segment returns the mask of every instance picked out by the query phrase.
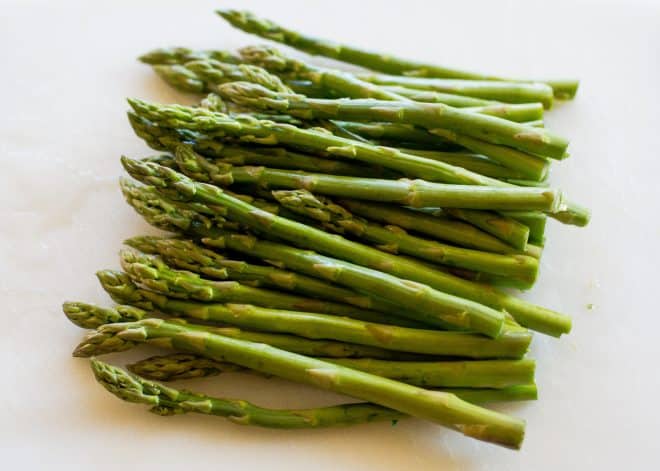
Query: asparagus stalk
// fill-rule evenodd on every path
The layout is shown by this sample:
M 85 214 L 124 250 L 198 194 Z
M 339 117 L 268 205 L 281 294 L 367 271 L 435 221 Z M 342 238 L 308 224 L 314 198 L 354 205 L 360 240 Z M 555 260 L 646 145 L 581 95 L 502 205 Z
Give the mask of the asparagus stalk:
M 163 416 L 187 413 L 197 413 L 224 417 L 239 425 L 254 425 L 272 428 L 287 429 L 316 428 L 332 426 L 352 425 L 388 419 L 394 423 L 401 418 L 406 418 L 405 414 L 373 404 L 365 403 L 346 404 L 309 409 L 279 410 L 261 408 L 243 400 L 217 398 L 165 386 L 133 375 L 95 359 L 91 359 L 91 366 L 97 381 L 112 394 L 127 402 L 151 405 L 150 412 Z M 464 400 L 475 403 L 508 400 L 536 400 L 536 389 L 534 385 L 525 385 L 504 389 L 448 389 L 447 391 Z
M 448 208 L 540 210 L 550 212 L 560 211 L 562 207 L 562 195 L 558 190 L 546 188 L 526 187 L 489 187 L 470 185 L 459 185 L 432 183 L 421 180 L 395 180 L 340 176 L 262 167 L 235 167 L 221 162 L 213 163 L 193 151 L 190 146 L 181 145 L 177 147 L 176 156 L 180 169 L 196 180 L 226 186 L 232 184 L 255 184 L 267 188 L 304 189 L 327 195 L 396 203 L 414 207 L 430 207 L 439 206 Z
M 496 254 L 457 247 L 410 235 L 398 226 L 390 226 L 384 227 L 355 216 L 343 207 L 326 198 L 315 196 L 306 190 L 296 190 L 294 191 L 276 191 L 272 193 L 281 205 L 287 208 L 322 222 L 324 228 L 339 234 L 348 234 L 376 245 L 380 249 L 388 252 L 406 254 L 435 263 L 478 271 L 516 279 L 530 285 L 534 283 L 538 270 L 538 260 L 532 257 L 516 254 Z
M 138 343 L 151 343 L 205 356 L 214 360 L 225 361 L 265 373 L 349 395 L 415 416 L 441 424 L 474 438 L 514 448 L 520 447 L 524 434 L 524 422 L 520 420 L 470 404 L 449 393 L 433 392 L 395 381 L 282 350 L 266 345 L 235 339 L 188 328 L 159 319 L 147 319 L 132 323 L 108 324 L 100 327 L 85 339 L 74 351 L 75 356 L 87 357 L 104 353 L 104 343 L 124 342 L 127 349 Z
M 196 212 L 190 208 L 186 211 L 180 211 L 165 200 L 153 196 L 153 188 L 133 188 L 124 189 L 128 201 L 149 223 L 161 229 L 186 233 L 201 240 L 206 245 L 214 248 L 227 249 L 250 256 L 270 261 L 294 271 L 327 280 L 330 273 L 336 278 L 332 281 L 355 290 L 363 280 L 360 271 L 353 272 L 354 265 L 335 258 L 321 256 L 315 253 L 276 243 L 263 241 L 249 235 L 233 233 L 205 219 L 203 215 L 196 216 Z M 361 256 L 361 265 L 378 267 L 382 270 L 398 276 L 427 284 L 441 290 L 466 298 L 476 300 L 491 307 L 508 311 L 520 324 L 550 335 L 559 336 L 570 331 L 572 321 L 567 316 L 522 300 L 503 292 L 452 275 L 403 257 L 386 254 L 355 243 L 351 248 L 352 254 Z
M 533 383 L 535 362 L 529 359 L 517 360 L 449 361 L 392 361 L 368 359 L 324 359 L 325 361 L 426 388 L 449 387 L 494 388 L 498 389 Z M 240 367 L 224 362 L 218 362 L 194 355 L 177 353 L 167 355 L 151 357 L 130 365 L 126 368 L 133 373 L 151 380 L 166 381 L 212 376 L 224 373 L 237 371 Z
M 284 124 L 257 120 L 249 117 L 232 117 L 202 109 L 173 105 L 168 106 L 151 104 L 140 100 L 130 99 L 129 103 L 138 115 L 166 128 L 181 128 L 193 131 L 208 131 L 216 138 L 237 137 L 244 141 L 272 145 L 280 143 L 287 146 L 302 147 L 308 150 L 320 152 L 333 157 L 347 158 L 376 165 L 381 165 L 409 176 L 427 180 L 459 184 L 488 185 L 513 187 L 513 185 L 483 176 L 445 163 L 403 153 L 394 149 L 375 146 L 362 142 L 343 138 L 313 129 L 302 129 Z M 553 217 L 564 222 L 586 225 L 589 215 L 587 211 L 568 202 L 566 210 L 556 213 Z
M 303 295 L 352 305 L 364 309 L 368 309 L 394 316 L 395 319 L 384 318 L 382 314 L 374 313 L 372 319 L 361 318 L 365 320 L 392 323 L 409 327 L 419 327 L 423 325 L 406 319 L 395 317 L 401 308 L 371 296 L 340 287 L 315 278 L 269 266 L 257 265 L 238 260 L 229 260 L 217 252 L 206 248 L 188 240 L 165 238 L 149 236 L 139 236 L 128 239 L 124 243 L 147 254 L 159 255 L 167 264 L 173 267 L 190 271 L 214 279 L 257 282 L 257 286 L 263 285 L 272 288 L 295 292 Z
M 543 245 L 544 234 L 547 217 L 544 213 L 539 212 L 517 211 L 508 211 L 501 213 L 504 215 L 520 222 L 529 228 L 529 241 L 538 244 Z
M 382 268 L 383 253 L 375 249 L 373 254 L 365 247 L 347 240 L 338 238 L 323 231 L 268 213 L 229 195 L 216 186 L 196 182 L 170 169 L 150 163 L 136 161 L 123 157 L 122 162 L 126 170 L 135 178 L 144 182 L 155 184 L 162 193 L 172 194 L 176 197 L 212 205 L 225 214 L 232 220 L 258 231 L 266 231 L 269 235 L 330 254 L 350 262 L 361 263 L 366 260 L 355 250 L 369 251 L 369 256 L 377 258 L 364 266 L 352 265 L 356 274 L 360 274 L 365 286 L 353 285 L 361 290 L 379 296 L 388 301 L 407 306 L 419 316 L 416 320 L 429 323 L 433 322 L 476 331 L 495 338 L 501 333 L 504 320 L 503 313 L 474 302 L 441 292 L 428 286 L 387 274 L 368 266 Z M 327 279 L 333 280 L 337 275 L 335 266 L 318 267 Z
M 217 86 L 217 93 L 222 97 L 240 105 L 266 111 L 284 112 L 293 116 L 308 119 L 336 119 L 340 120 L 390 122 L 415 125 L 429 130 L 446 129 L 497 144 L 509 146 L 519 150 L 557 159 L 565 158 L 568 141 L 544 129 L 531 127 L 503 119 L 472 112 L 438 103 L 424 103 L 408 101 L 395 101 L 368 99 L 327 99 L 311 98 L 291 93 L 278 93 L 248 82 L 232 82 Z
M 459 108 L 492 105 L 499 102 L 457 94 L 433 91 L 427 90 L 423 90 L 396 85 L 381 85 L 381 88 L 392 92 L 414 101 L 433 103 L 442 103 Z M 298 90 L 294 89 L 299 94 Z
M 494 76 L 469 72 L 432 64 L 423 63 L 395 57 L 390 55 L 372 52 L 327 40 L 305 35 L 299 32 L 285 28 L 271 21 L 257 17 L 250 12 L 224 9 L 216 12 L 233 26 L 242 30 L 286 45 L 314 55 L 319 55 L 390 74 L 397 75 L 425 77 L 453 78 L 479 80 L 513 81 L 513 79 L 506 79 Z M 575 94 L 578 87 L 578 80 L 541 80 L 551 86 L 555 96 L 560 99 L 571 99 Z M 518 82 L 536 82 L 539 80 L 514 80 Z
M 65 315 L 76 325 L 85 328 L 97 328 L 105 324 L 119 322 L 131 322 L 157 316 L 156 310 L 161 306 L 167 307 L 169 301 L 166 297 L 140 289 L 133 285 L 124 273 L 107 270 L 96 273 L 103 287 L 116 302 L 124 304 L 111 309 L 85 303 L 65 303 L 64 308 Z M 291 335 L 248 331 L 233 327 L 196 326 L 179 319 L 168 320 L 192 328 L 197 328 L 228 337 L 266 344 L 292 352 L 316 357 L 333 358 L 361 357 L 397 360 L 418 360 L 426 357 L 373 347 L 330 340 L 313 340 Z M 176 311 L 176 299 L 175 306 L 170 312 L 177 315 L 185 315 L 186 313 Z M 142 309 L 136 306 L 136 304 L 147 309 Z M 118 349 L 124 348 L 119 344 Z

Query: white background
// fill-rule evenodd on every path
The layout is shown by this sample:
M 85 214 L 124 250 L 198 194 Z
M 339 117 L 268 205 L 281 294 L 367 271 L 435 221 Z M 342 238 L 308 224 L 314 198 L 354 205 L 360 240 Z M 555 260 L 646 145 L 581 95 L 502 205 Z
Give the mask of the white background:
M 477 442 L 419 420 L 336 429 L 292 432 L 240 427 L 217 418 L 198 416 L 163 418 L 148 414 L 143 406 L 124 404 L 95 384 L 86 361 L 69 357 L 82 333 L 59 312 L 63 299 L 110 303 L 92 276 L 97 269 L 118 267 L 116 255 L 124 238 L 151 230 L 124 203 L 117 187 L 120 154 L 143 157 L 149 150 L 132 134 L 125 117 L 125 97 L 133 96 L 167 102 L 182 101 L 134 57 L 157 46 L 180 45 L 202 48 L 230 48 L 260 41 L 231 28 L 212 13 L 221 1 L 0 1 L 0 291 L 3 324 L 0 345 L 0 454 L 3 469 L 280 469 L 294 470 L 515 469 L 653 469 L 657 469 L 659 332 L 658 291 L 660 226 L 658 137 L 660 8 L 650 2 L 489 2 L 244 1 L 221 5 L 244 7 L 306 32 L 396 54 L 500 74 L 526 76 L 578 76 L 582 81 L 577 99 L 552 110 L 547 119 L 550 128 L 570 138 L 572 158 L 553 167 L 552 182 L 593 210 L 593 222 L 586 230 L 550 223 L 539 285 L 527 295 L 531 300 L 575 315 L 573 334 L 558 341 L 537 335 L 531 353 L 538 361 L 539 402 L 500 408 L 528 420 L 527 437 L 520 453 Z M 265 380 L 236 374 L 186 385 L 193 388 L 276 407 L 298 407 L 332 403 L 339 397 L 277 380 Z

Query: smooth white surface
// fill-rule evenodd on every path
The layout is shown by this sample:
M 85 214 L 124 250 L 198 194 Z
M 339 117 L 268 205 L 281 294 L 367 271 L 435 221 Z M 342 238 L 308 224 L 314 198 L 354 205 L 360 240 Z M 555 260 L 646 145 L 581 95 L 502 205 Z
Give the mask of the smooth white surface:
M 133 58 L 150 48 L 167 45 L 230 48 L 260 41 L 232 29 L 211 12 L 220 2 L 187 2 L 167 0 L 98 2 L 1 1 L 0 40 L 2 107 L 0 111 L 0 300 L 2 308 L 0 415 L 0 455 L 3 469 L 235 469 L 286 470 L 523 469 L 657 469 L 659 325 L 657 294 L 660 259 L 658 120 L 660 69 L 658 58 L 660 10 L 655 2 L 516 2 L 236 1 L 233 6 L 244 7 L 307 32 L 389 52 L 488 72 L 525 76 L 579 76 L 582 80 L 578 98 L 555 109 L 548 117 L 549 127 L 570 138 L 572 158 L 553 168 L 552 181 L 593 210 L 593 223 L 584 230 L 550 223 L 540 281 L 528 297 L 534 301 L 575 315 L 573 334 L 558 341 L 538 335 L 531 352 L 538 361 L 539 402 L 502 408 L 528 420 L 527 438 L 520 453 L 480 443 L 418 420 L 341 429 L 291 432 L 239 427 L 217 418 L 197 416 L 162 418 L 148 414 L 142 406 L 124 404 L 94 384 L 86 361 L 69 357 L 82 332 L 67 322 L 58 307 L 65 298 L 110 304 L 92 275 L 99 268 L 117 268 L 116 254 L 124 237 L 151 231 L 123 201 L 117 186 L 120 153 L 139 157 L 149 152 L 127 125 L 125 97 L 133 96 L 167 102 L 182 100 Z M 186 386 L 282 408 L 334 402 L 338 397 L 277 380 L 266 380 L 235 374 Z

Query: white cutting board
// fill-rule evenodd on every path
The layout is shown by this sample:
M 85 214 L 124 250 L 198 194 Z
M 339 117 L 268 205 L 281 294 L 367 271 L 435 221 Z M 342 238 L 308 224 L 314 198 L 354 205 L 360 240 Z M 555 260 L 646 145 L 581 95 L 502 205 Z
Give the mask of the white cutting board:
M 583 469 L 657 469 L 660 315 L 658 311 L 660 222 L 659 87 L 659 2 L 554 2 L 292 1 L 188 2 L 168 0 L 97 2 L 4 1 L 0 21 L 0 294 L 3 324 L 0 346 L 0 453 L 3 469 L 221 469 L 270 470 Z M 492 73 L 537 77 L 577 76 L 583 80 L 576 100 L 560 106 L 547 116 L 549 127 L 571 139 L 571 158 L 553 167 L 552 182 L 593 210 L 593 222 L 586 230 L 550 223 L 539 285 L 526 296 L 533 301 L 574 315 L 574 333 L 558 341 L 538 334 L 530 354 L 538 360 L 539 401 L 500 408 L 528 420 L 527 438 L 519 453 L 476 442 L 444 429 L 418 420 L 365 425 L 347 429 L 288 432 L 235 426 L 219 418 L 196 416 L 161 418 L 114 398 L 93 382 L 87 361 L 69 357 L 82 332 L 64 319 L 59 306 L 65 298 L 110 304 L 92 275 L 97 269 L 118 267 L 116 254 L 124 237 L 152 231 L 123 201 L 117 186 L 120 153 L 138 157 L 149 152 L 127 125 L 125 96 L 169 102 L 185 99 L 165 87 L 135 56 L 157 46 L 182 45 L 200 48 L 230 48 L 262 41 L 233 30 L 212 13 L 217 6 L 246 8 L 306 32 L 396 54 Z M 231 397 L 242 397 L 272 407 L 300 407 L 331 403 L 344 398 L 285 382 L 235 374 L 186 384 L 190 388 Z M 123 362 L 127 355 L 108 359 Z

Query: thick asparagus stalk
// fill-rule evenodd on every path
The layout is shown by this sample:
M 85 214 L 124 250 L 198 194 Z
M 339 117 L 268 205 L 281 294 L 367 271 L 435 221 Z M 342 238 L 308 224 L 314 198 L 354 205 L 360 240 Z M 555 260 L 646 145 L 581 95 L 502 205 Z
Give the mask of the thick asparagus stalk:
M 137 343 L 152 343 L 206 356 L 215 360 L 228 361 L 254 370 L 349 395 L 412 415 L 441 424 L 474 438 L 514 448 L 520 447 L 524 434 L 524 422 L 520 420 L 470 404 L 452 394 L 426 390 L 413 386 L 268 346 L 195 330 L 158 319 L 147 319 L 133 323 L 109 324 L 102 326 L 85 339 L 74 351 L 74 355 L 86 357 L 104 353 L 104 342 L 125 342 L 128 348 Z
M 492 388 L 505 388 L 533 383 L 534 377 L 535 361 L 530 359 L 516 360 L 449 361 L 392 361 L 368 359 L 324 359 L 325 361 L 426 388 L 449 387 Z M 236 371 L 240 367 L 224 362 L 216 362 L 200 356 L 178 353 L 168 355 L 151 357 L 128 366 L 128 371 L 151 380 L 166 381 L 211 376 Z
M 336 237 L 325 232 L 266 212 L 227 194 L 218 187 L 194 181 L 170 169 L 152 163 L 136 161 L 123 157 L 122 162 L 126 170 L 136 179 L 155 185 L 159 191 L 181 198 L 212 205 L 231 219 L 258 231 L 266 231 L 271 236 L 316 249 L 353 263 L 362 263 L 365 259 L 354 250 L 367 250 L 364 246 Z M 378 267 L 383 264 L 383 253 L 375 249 L 370 255 L 378 259 L 363 266 L 353 265 L 354 271 L 362 277 L 364 287 L 358 284 L 354 287 L 395 303 L 404 305 L 417 314 L 422 322 L 434 322 L 472 330 L 494 337 L 501 333 L 504 320 L 503 313 L 474 302 L 443 293 L 430 287 L 391 275 L 367 266 Z M 326 267 L 318 266 L 326 278 L 332 280 L 337 276 L 335 267 L 331 265 Z
M 396 317 L 401 307 L 383 301 L 377 298 L 325 282 L 321 280 L 271 266 L 256 265 L 240 260 L 230 260 L 215 251 L 206 248 L 188 240 L 165 238 L 149 236 L 139 236 L 128 239 L 124 243 L 147 254 L 159 255 L 167 264 L 173 267 L 190 271 L 214 279 L 257 282 L 256 286 L 263 285 L 272 288 L 299 293 L 308 296 L 353 305 L 363 309 L 368 309 L 395 316 L 395 319 L 386 318 L 381 314 L 374 313 L 372 319 L 367 319 L 363 315 L 362 320 L 390 323 L 411 327 L 419 327 L 423 325 L 410 320 Z
M 364 403 L 345 404 L 311 409 L 278 410 L 262 408 L 243 400 L 217 398 L 169 387 L 130 374 L 93 358 L 91 365 L 97 381 L 112 394 L 127 402 L 151 405 L 150 412 L 164 416 L 187 413 L 197 413 L 224 417 L 237 424 L 262 426 L 270 428 L 291 429 L 317 428 L 332 426 L 352 425 L 383 420 L 389 420 L 393 422 L 406 417 L 403 413 L 374 404 Z M 446 390 L 458 397 L 473 403 L 514 400 L 536 400 L 536 389 L 534 385 L 525 385 L 504 389 L 450 389 Z
M 195 131 L 207 131 L 216 138 L 237 137 L 244 141 L 270 145 L 279 144 L 296 147 L 302 147 L 310 151 L 320 152 L 325 155 L 351 159 L 375 165 L 380 165 L 402 173 L 407 176 L 421 178 L 430 181 L 464 184 L 510 187 L 515 186 L 504 182 L 486 177 L 445 163 L 403 153 L 394 149 L 375 146 L 362 142 L 335 136 L 326 132 L 310 129 L 303 129 L 285 124 L 257 120 L 249 117 L 233 117 L 199 108 L 193 108 L 176 105 L 156 105 L 132 98 L 129 102 L 138 115 L 166 128 L 180 128 Z M 588 212 L 567 202 L 567 209 L 552 216 L 564 222 L 585 225 L 589 216 Z
M 490 187 L 470 185 L 457 185 L 427 182 L 423 180 L 396 180 L 340 176 L 262 167 L 236 167 L 220 162 L 213 163 L 193 151 L 191 147 L 183 145 L 177 147 L 176 156 L 180 169 L 195 180 L 226 186 L 232 184 L 255 184 L 267 188 L 305 189 L 326 195 L 389 202 L 414 207 L 433 207 L 483 209 L 528 210 L 540 210 L 552 213 L 561 210 L 563 206 L 562 194 L 558 190 L 546 188 L 526 187 Z
M 348 234 L 375 244 L 379 249 L 389 252 L 406 254 L 435 263 L 478 271 L 516 279 L 530 285 L 534 283 L 538 270 L 538 260 L 529 256 L 514 254 L 496 254 L 457 247 L 410 235 L 398 226 L 385 227 L 353 215 L 345 208 L 326 198 L 315 196 L 306 190 L 296 190 L 294 191 L 276 191 L 272 194 L 286 208 L 322 222 L 324 228 L 339 234 Z
M 151 224 L 161 229 L 186 233 L 202 240 L 204 244 L 216 248 L 227 249 L 273 262 L 297 272 L 328 280 L 324 267 L 341 268 L 327 272 L 335 277 L 333 281 L 355 290 L 362 279 L 360 271 L 352 272 L 354 265 L 335 258 L 321 256 L 313 252 L 302 250 L 279 243 L 267 242 L 248 235 L 234 233 L 224 230 L 190 208 L 186 211 L 180 211 L 164 199 L 153 196 L 156 192 L 150 187 L 139 188 L 123 186 L 128 202 Z M 361 264 L 378 267 L 382 270 L 409 279 L 422 282 L 459 296 L 476 300 L 495 308 L 508 311 L 522 324 L 535 330 L 556 336 L 569 332 L 571 327 L 570 317 L 530 303 L 500 291 L 466 280 L 399 256 L 389 255 L 355 243 L 351 248 L 352 253 L 363 257 Z
M 217 86 L 217 93 L 222 97 L 240 105 L 266 111 L 284 112 L 293 116 L 308 119 L 335 119 L 353 121 L 374 121 L 416 125 L 429 130 L 446 129 L 497 144 L 509 146 L 519 150 L 557 159 L 565 159 L 568 141 L 544 129 L 531 127 L 503 119 L 472 112 L 438 103 L 426 103 L 407 101 L 393 101 L 369 99 L 329 99 L 309 98 L 299 94 L 274 92 L 258 85 L 247 82 L 232 82 Z
M 224 9 L 216 12 L 233 26 L 242 30 L 286 45 L 314 55 L 319 55 L 395 75 L 400 75 L 424 77 L 456 78 L 478 80 L 513 80 L 487 75 L 470 72 L 394 57 L 388 54 L 372 52 L 327 40 L 305 35 L 299 32 L 285 28 L 269 20 L 256 17 L 251 12 Z M 578 87 L 578 80 L 540 80 L 551 86 L 555 96 L 561 99 L 571 99 L 575 94 Z M 519 82 L 529 82 L 532 80 L 515 80 Z
M 65 303 L 64 310 L 67 317 L 77 326 L 85 328 L 97 328 L 105 324 L 119 322 L 131 322 L 152 317 L 160 317 L 154 309 L 162 309 L 158 306 L 167 307 L 169 301 L 166 297 L 137 288 L 124 273 L 105 270 L 97 273 L 103 287 L 115 301 L 122 304 L 111 309 L 85 303 Z M 333 358 L 372 358 L 396 360 L 419 360 L 429 358 L 424 356 L 397 352 L 380 348 L 329 340 L 313 340 L 291 335 L 248 331 L 233 327 L 196 326 L 179 319 L 169 319 L 172 322 L 212 332 L 216 334 L 258 343 L 264 343 L 285 350 L 309 356 Z M 178 312 L 174 309 L 169 312 L 178 315 L 185 315 L 185 312 Z M 141 310 L 137 305 L 147 308 Z

